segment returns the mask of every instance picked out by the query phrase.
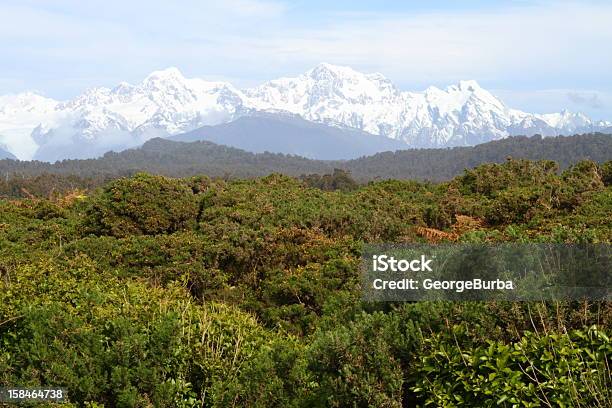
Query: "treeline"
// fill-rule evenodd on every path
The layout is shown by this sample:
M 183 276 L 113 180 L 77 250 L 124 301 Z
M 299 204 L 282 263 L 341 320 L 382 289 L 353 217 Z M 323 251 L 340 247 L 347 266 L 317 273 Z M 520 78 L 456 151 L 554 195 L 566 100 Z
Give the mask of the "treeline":
M 389 180 L 354 187 L 342 171 L 304 181 L 278 174 L 247 180 L 225 180 L 199 176 L 177 179 L 141 173 L 129 178 L 114 179 L 88 194 L 77 192 L 45 199 L 0 200 L 0 386 L 65 386 L 71 406 L 105 407 L 466 407 L 611 406 L 612 307 L 610 302 L 461 302 L 373 303 L 362 301 L 360 267 L 364 243 L 397 242 L 417 243 L 434 242 L 486 243 L 505 242 L 608 243 L 612 242 L 612 163 L 580 162 L 562 171 L 556 163 L 547 161 L 506 160 L 503 164 L 484 164 L 443 183 Z
M 290 155 L 267 153 L 256 154 L 204 141 L 187 143 L 158 139 L 149 140 L 141 148 L 128 150 L 118 153 L 108 152 L 102 158 L 85 160 L 65 160 L 55 163 L 0 160 L 0 177 L 6 181 L 12 177 L 31 177 L 48 173 L 65 176 L 76 176 L 87 179 L 102 180 L 132 175 L 140 171 L 175 177 L 186 177 L 198 174 L 205 174 L 212 177 L 233 178 L 261 177 L 273 173 L 280 173 L 292 176 L 315 174 L 331 174 L 335 168 L 349 171 L 358 181 L 367 181 L 375 179 L 405 179 L 439 181 L 447 180 L 462 173 L 464 169 L 474 167 L 484 163 L 502 163 L 509 157 L 536 160 L 555 160 L 562 170 L 581 160 L 590 160 L 601 163 L 612 158 L 612 136 L 603 134 L 587 134 L 567 137 L 514 137 L 470 147 L 460 147 L 444 149 L 415 149 L 383 153 L 347 161 L 318 161 Z
M 403 151 L 382 153 L 350 162 L 347 167 L 356 177 L 370 179 L 374 178 L 411 179 L 437 181 L 448 180 L 462 173 L 466 169 L 473 168 L 485 163 L 502 163 L 508 158 L 535 160 L 551 160 L 556 162 L 560 169 L 565 169 L 582 160 L 589 160 L 599 163 L 612 159 L 612 135 L 596 133 L 571 136 L 544 137 L 539 136 L 527 137 L 522 136 L 512 137 L 478 145 L 473 147 L 463 147 L 444 149 L 407 150 Z

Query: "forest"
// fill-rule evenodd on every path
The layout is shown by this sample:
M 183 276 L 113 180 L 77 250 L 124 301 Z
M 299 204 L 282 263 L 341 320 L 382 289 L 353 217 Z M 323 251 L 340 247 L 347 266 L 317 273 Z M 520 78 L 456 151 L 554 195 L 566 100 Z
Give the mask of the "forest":
M 311 160 L 300 156 L 272 153 L 254 153 L 205 141 L 181 142 L 158 138 L 150 140 L 139 148 L 116 152 L 109 152 L 97 159 L 75 160 L 65 160 L 52 163 L 34 161 L 0 160 L 0 196 L 28 197 L 22 188 L 34 195 L 48 195 L 53 192 L 64 192 L 76 188 L 89 188 L 102 185 L 110 179 L 134 175 L 140 172 L 176 177 L 189 177 L 203 174 L 217 178 L 232 179 L 261 177 L 276 173 L 297 177 L 314 174 L 323 175 L 332 173 L 334 169 L 350 172 L 353 178 L 360 183 L 376 180 L 392 179 L 442 182 L 462 174 L 463 170 L 487 163 L 502 163 L 509 157 L 537 160 L 552 160 L 558 163 L 560 171 L 582 160 L 591 160 L 601 164 L 612 157 L 612 134 L 593 133 L 566 137 L 512 137 L 470 147 L 463 147 L 432 149 L 414 149 L 385 152 L 352 160 Z
M 612 306 L 609 301 L 485 302 L 364 302 L 358 269 L 364 244 L 389 242 L 404 243 L 610 243 L 612 239 L 612 166 L 609 137 L 590 136 L 603 157 L 587 160 L 558 156 L 558 161 L 491 158 L 498 145 L 513 145 L 516 152 L 535 143 L 544 151 L 553 151 L 559 143 L 576 143 L 572 138 L 547 141 L 523 138 L 459 151 L 480 153 L 482 162 L 444 171 L 437 182 L 422 172 L 418 181 L 384 172 L 379 180 L 363 180 L 360 176 L 387 163 L 392 170 L 411 153 L 396 153 L 397 163 L 382 157 L 361 161 L 362 172 L 334 164 L 322 170 L 302 166 L 294 173 L 225 177 L 218 173 L 182 174 L 190 164 L 180 160 L 168 175 L 132 171 L 120 152 L 92 162 L 91 173 L 74 171 L 80 163 L 37 164 L 2 162 L 3 170 L 14 172 L 4 180 L 4 198 L 0 199 L 0 386 L 62 386 L 68 391 L 69 407 L 612 407 Z M 114 163 L 107 174 L 99 168 L 105 160 Z

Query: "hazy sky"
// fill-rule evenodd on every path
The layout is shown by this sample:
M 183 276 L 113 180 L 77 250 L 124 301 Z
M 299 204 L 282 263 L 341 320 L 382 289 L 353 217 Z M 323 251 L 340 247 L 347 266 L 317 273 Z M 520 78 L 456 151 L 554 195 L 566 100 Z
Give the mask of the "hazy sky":
M 216 1 L 48 0 L 0 0 L 0 94 L 33 90 L 58 99 L 70 98 L 90 86 L 112 86 L 123 80 L 136 84 L 153 70 L 175 65 L 187 76 L 227 80 L 238 86 L 249 86 L 275 77 L 296 75 L 323 61 L 352 67 L 366 72 L 379 71 L 405 90 L 421 90 L 430 85 L 445 86 L 461 79 L 475 79 L 499 96 L 510 106 L 540 113 L 567 109 L 584 111 L 596 119 L 612 119 L 612 1 L 344 1 L 220 0 Z

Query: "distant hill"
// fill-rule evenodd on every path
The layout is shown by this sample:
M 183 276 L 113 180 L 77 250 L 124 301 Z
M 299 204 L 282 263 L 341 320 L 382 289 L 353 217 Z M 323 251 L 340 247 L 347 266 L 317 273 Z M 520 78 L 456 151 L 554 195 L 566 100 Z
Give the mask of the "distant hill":
M 612 135 L 596 133 L 566 137 L 514 137 L 470 147 L 462 147 L 439 149 L 415 149 L 382 153 L 347 161 L 334 161 L 312 160 L 293 155 L 266 153 L 254 153 L 205 141 L 181 142 L 157 138 L 146 142 L 142 147 L 117 153 L 113 152 L 106 153 L 102 158 L 82 160 L 66 160 L 52 164 L 44 162 L 25 162 L 10 160 L 0 160 L 0 174 L 38 175 L 47 173 L 96 178 L 106 178 L 130 175 L 142 171 L 173 176 L 187 176 L 202 174 L 217 177 L 256 177 L 276 172 L 296 176 L 315 173 L 322 174 L 330 173 L 336 168 L 347 170 L 358 180 L 365 181 L 379 178 L 412 179 L 437 181 L 449 179 L 461 173 L 467 168 L 471 168 L 486 162 L 503 162 L 508 157 L 536 160 L 545 159 L 557 161 L 562 169 L 585 158 L 601 163 L 612 159 Z
M 94 159 L 69 159 L 55 162 L 0 160 L 0 174 L 40 175 L 46 173 L 68 175 L 77 175 L 81 177 L 98 177 L 111 178 L 131 175 L 140 171 L 177 177 L 203 174 L 215 177 L 236 177 L 243 178 L 261 176 L 276 172 L 292 175 L 299 175 L 305 173 L 333 170 L 333 166 L 343 163 L 312 160 L 298 156 L 270 153 L 254 153 L 205 141 L 187 142 L 178 142 L 160 138 L 155 138 L 144 143 L 141 147 L 117 152 L 108 152 L 102 157 Z
M 256 113 L 249 116 L 241 117 L 231 122 L 212 126 L 206 126 L 190 132 L 167 138 L 174 141 L 190 142 L 203 140 L 237 148 L 256 153 L 270 152 L 297 155 L 312 159 L 327 160 L 336 160 L 351 159 L 374 154 L 379 152 L 400 150 L 408 148 L 406 143 L 354 129 L 343 127 L 334 127 L 305 120 L 296 115 L 265 113 Z
M 593 133 L 584 135 L 547 137 L 536 136 L 530 137 L 520 136 L 503 139 L 470 147 L 461 147 L 441 149 L 415 149 L 381 153 L 349 162 L 347 167 L 357 176 L 364 178 L 378 177 L 403 179 L 412 178 L 436 181 L 449 179 L 460 174 L 467 168 L 472 168 L 484 163 L 502 163 L 508 158 L 536 160 L 554 160 L 563 169 L 581 160 L 586 159 L 601 163 L 612 160 L 612 134 Z

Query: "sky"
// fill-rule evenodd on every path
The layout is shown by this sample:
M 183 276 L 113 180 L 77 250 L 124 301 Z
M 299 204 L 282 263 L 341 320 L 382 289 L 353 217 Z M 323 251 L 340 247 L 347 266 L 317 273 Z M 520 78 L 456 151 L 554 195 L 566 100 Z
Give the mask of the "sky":
M 185 76 L 228 81 L 239 87 L 247 87 L 282 76 L 295 76 L 322 62 L 349 66 L 362 72 L 381 72 L 403 90 L 420 91 L 431 85 L 444 87 L 463 79 L 474 79 L 512 107 L 536 113 L 554 112 L 565 108 L 586 113 L 595 119 L 612 119 L 612 1 L 487 1 L 465 0 L 461 1 L 235 0 L 210 1 L 194 0 L 157 1 L 125 0 L 0 0 L 0 95 L 31 90 L 56 99 L 68 99 L 93 86 L 113 86 L 122 81 L 138 83 L 152 71 L 177 66 Z

